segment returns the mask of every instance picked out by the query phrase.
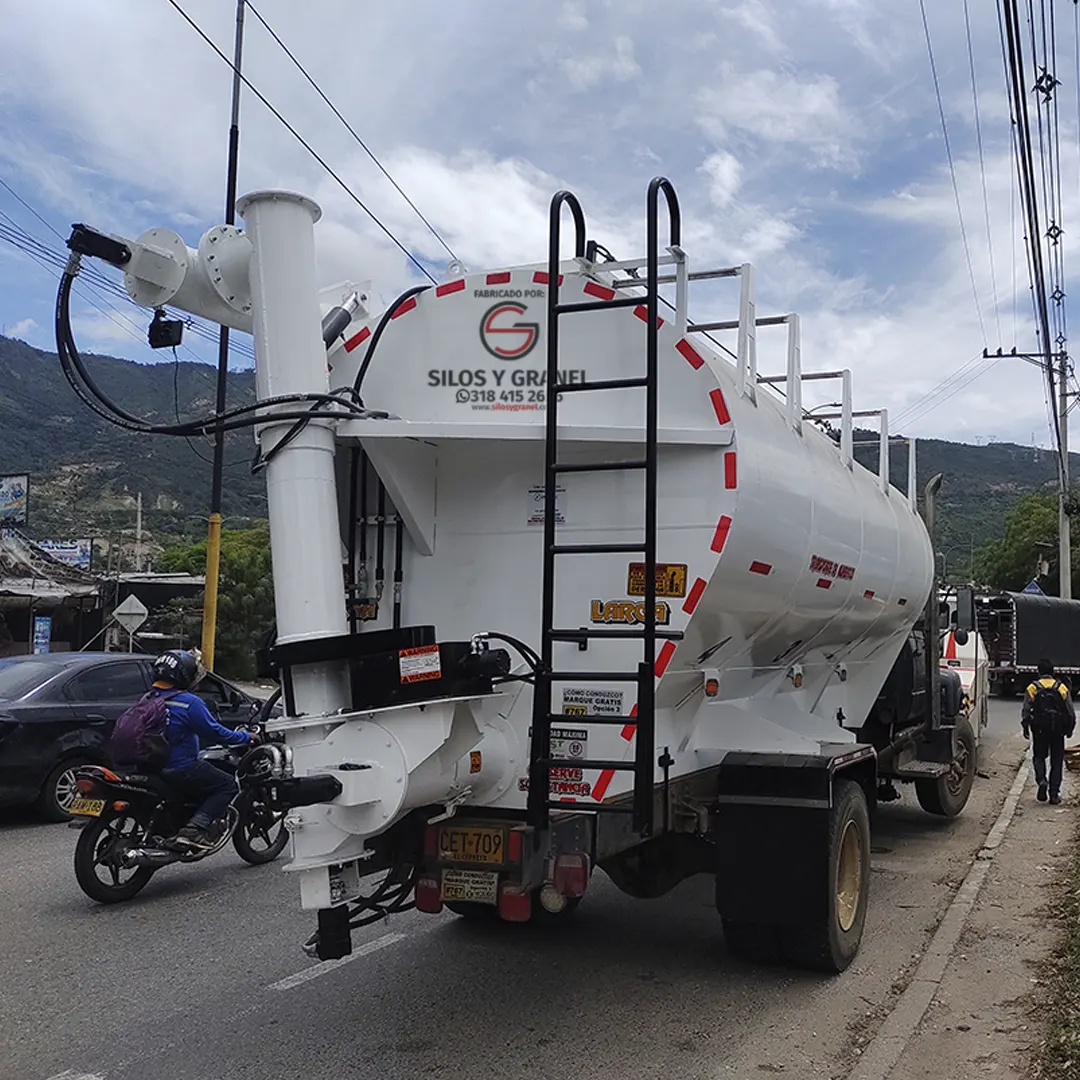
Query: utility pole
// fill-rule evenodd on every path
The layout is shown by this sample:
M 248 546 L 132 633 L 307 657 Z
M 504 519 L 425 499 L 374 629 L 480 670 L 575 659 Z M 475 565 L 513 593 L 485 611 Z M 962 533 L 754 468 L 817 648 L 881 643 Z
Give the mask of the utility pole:
M 139 491 L 138 498 L 135 504 L 135 573 L 143 573 L 143 492 Z
M 201 649 L 203 663 L 209 671 L 214 666 L 222 520 L 221 516 L 225 434 L 219 421 L 215 433 L 211 509 L 209 516 Z M 233 70 L 231 117 L 229 136 L 225 212 L 225 224 L 235 224 L 235 214 L 239 137 L 240 77 L 245 7 L 245 0 L 237 0 Z M 219 334 L 216 410 L 219 415 L 224 412 L 226 404 L 229 340 L 229 329 L 222 325 Z
M 1067 504 L 1069 497 L 1069 450 L 1068 427 L 1068 358 L 1063 349 L 1058 358 L 1058 408 L 1061 463 L 1061 488 L 1059 502 L 1059 594 L 1061 598 L 1070 599 L 1072 595 L 1071 590 L 1071 536 L 1070 521 L 1067 511 Z

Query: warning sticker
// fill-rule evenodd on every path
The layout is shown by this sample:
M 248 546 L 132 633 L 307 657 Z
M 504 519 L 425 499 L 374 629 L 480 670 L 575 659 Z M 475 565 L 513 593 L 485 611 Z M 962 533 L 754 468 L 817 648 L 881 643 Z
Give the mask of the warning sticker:
M 591 784 L 587 781 L 581 780 L 581 770 L 563 770 L 552 768 L 549 783 L 549 790 L 551 794 L 561 795 L 588 796 L 591 792 Z M 519 778 L 518 787 L 519 791 L 529 791 L 529 779 L 525 777 Z M 555 776 L 560 772 L 572 772 L 577 774 L 577 778 L 573 779 Z
M 529 487 L 528 493 L 527 514 L 527 526 L 543 526 L 545 517 L 545 489 L 543 485 Z M 555 521 L 557 525 L 565 524 L 565 501 L 566 489 L 561 485 L 557 485 L 555 503 Z
M 472 774 L 480 772 L 482 768 L 482 751 L 470 751 L 470 774 Z
M 439 679 L 441 675 L 440 650 L 438 645 L 399 650 L 399 662 L 400 682 L 411 683 Z
M 587 747 L 588 733 L 586 729 L 552 728 L 551 733 L 551 756 L 555 758 L 584 759 L 587 755 Z M 531 727 L 528 734 L 531 739 L 532 732 Z
M 656 596 L 663 597 L 681 598 L 686 596 L 688 564 L 655 563 Z M 629 563 L 628 574 L 627 595 L 632 596 L 645 596 L 646 570 L 645 563 Z
M 563 689 L 563 713 L 567 715 L 608 715 L 617 716 L 624 715 L 623 704 L 623 691 L 608 689 L 567 687 Z

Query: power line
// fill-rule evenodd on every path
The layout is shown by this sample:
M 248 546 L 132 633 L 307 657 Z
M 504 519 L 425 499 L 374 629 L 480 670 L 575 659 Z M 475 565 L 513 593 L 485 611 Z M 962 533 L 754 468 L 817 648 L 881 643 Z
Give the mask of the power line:
M 338 109 L 311 75 L 251 2 L 246 0 L 246 8 L 251 11 L 281 49 L 297 68 L 358 144 L 440 244 L 455 261 L 460 261 L 447 242 L 409 197 L 354 128 Z
M 960 229 L 976 311 L 984 345 L 986 345 L 986 334 L 973 267 L 970 248 L 963 216 L 961 202 L 942 99 L 925 6 L 925 0 L 919 0 L 922 20 L 932 76 L 934 84 L 947 159 L 950 172 Z
M 963 0 L 963 5 L 974 113 L 984 210 L 994 312 L 999 340 L 1001 339 L 1001 325 L 997 291 L 995 261 L 994 257 L 990 211 L 987 184 L 974 54 L 971 31 L 968 0 Z
M 436 280 L 417 258 L 413 255 L 351 189 L 340 176 L 297 130 L 269 101 L 234 64 L 186 12 L 177 0 L 167 0 L 170 4 L 230 69 L 235 72 L 243 83 L 326 171 L 340 187 L 432 284 L 437 284 Z

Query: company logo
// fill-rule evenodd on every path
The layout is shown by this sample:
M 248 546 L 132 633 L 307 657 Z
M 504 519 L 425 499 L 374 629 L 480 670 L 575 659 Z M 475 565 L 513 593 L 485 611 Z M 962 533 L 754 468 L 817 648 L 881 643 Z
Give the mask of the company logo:
M 535 346 L 539 338 L 540 330 L 538 323 L 517 321 L 517 317 L 524 315 L 528 308 L 520 303 L 503 301 L 493 306 L 484 314 L 480 324 L 480 338 L 484 347 L 491 355 L 504 360 L 516 360 L 528 355 Z

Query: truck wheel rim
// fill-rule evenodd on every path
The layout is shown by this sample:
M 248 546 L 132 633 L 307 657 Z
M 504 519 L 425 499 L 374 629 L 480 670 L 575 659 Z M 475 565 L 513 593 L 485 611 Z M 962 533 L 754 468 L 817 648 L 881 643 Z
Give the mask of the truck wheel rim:
M 845 826 L 841 841 L 836 876 L 836 910 L 838 923 L 842 931 L 848 932 L 855 923 L 861 900 L 863 851 L 857 823 L 850 819 Z
M 966 777 L 968 762 L 968 749 L 964 743 L 960 742 L 956 754 L 946 778 L 946 784 L 951 795 L 958 796 L 962 791 Z

